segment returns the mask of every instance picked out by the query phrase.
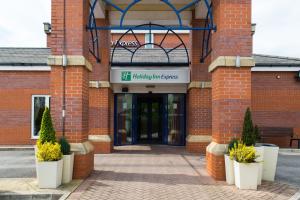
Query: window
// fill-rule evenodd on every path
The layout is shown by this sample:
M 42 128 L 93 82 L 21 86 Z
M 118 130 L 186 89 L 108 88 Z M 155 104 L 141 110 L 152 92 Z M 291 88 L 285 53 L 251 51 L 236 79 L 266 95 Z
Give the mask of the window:
M 46 107 L 49 107 L 50 103 L 50 96 L 46 95 L 33 95 L 32 98 L 32 135 L 32 139 L 37 139 L 39 135 L 41 123 L 43 113 Z
M 145 44 L 150 43 L 154 43 L 154 34 L 146 33 L 145 34 Z M 153 48 L 153 44 L 147 44 L 149 45 L 145 45 L 145 48 Z

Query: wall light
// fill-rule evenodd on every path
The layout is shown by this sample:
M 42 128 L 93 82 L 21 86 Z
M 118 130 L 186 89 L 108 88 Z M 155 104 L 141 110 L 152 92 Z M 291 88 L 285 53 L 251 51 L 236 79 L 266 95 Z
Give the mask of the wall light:
M 44 24 L 44 31 L 46 34 L 50 34 L 52 30 L 52 27 L 50 23 L 46 22 L 42 23 Z
M 256 30 L 256 25 L 258 24 L 254 23 L 252 24 L 251 25 L 251 35 L 253 36 L 255 34 Z

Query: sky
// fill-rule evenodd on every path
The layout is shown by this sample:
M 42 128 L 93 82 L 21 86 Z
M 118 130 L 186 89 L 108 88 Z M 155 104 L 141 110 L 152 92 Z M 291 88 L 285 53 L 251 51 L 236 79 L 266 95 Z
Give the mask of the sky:
M 252 10 L 252 21 L 257 24 L 256 32 L 254 36 L 254 53 L 294 57 L 300 57 L 300 0 L 252 0 L 253 5 Z M 51 15 L 50 11 L 51 7 L 51 0 L 15 0 L 13 1 L 2 1 L 0 4 L 0 47 L 46 47 L 46 36 L 43 31 L 43 22 L 51 22 Z

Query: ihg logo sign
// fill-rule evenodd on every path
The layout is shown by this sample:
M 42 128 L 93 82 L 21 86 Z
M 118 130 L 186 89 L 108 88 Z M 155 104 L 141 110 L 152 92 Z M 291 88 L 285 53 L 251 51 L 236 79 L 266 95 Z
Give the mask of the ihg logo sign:
M 121 77 L 122 81 L 131 81 L 131 72 L 127 71 L 121 73 Z

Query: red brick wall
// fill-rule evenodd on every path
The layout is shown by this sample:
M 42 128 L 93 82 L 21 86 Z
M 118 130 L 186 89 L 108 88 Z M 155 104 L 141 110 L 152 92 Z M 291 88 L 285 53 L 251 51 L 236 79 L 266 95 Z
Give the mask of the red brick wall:
M 246 110 L 251 104 L 251 73 L 248 67 L 241 68 L 229 67 L 225 67 L 221 68 L 217 68 L 212 74 L 213 78 L 212 85 L 213 88 L 212 93 L 212 115 L 214 116 L 212 119 L 212 129 L 213 141 L 219 144 L 225 144 L 229 143 L 232 138 L 238 138 L 241 136 L 243 123 L 244 114 Z
M 0 140 L 0 144 L 30 144 L 35 143 L 35 140 L 31 140 L 31 109 L 32 95 L 49 95 L 49 72 L 0 72 Z
M 89 53 L 88 48 L 88 33 L 86 30 L 86 25 L 88 20 L 89 10 L 89 0 L 67 0 L 66 3 L 66 49 L 66 55 L 83 55 L 87 57 Z M 64 8 L 63 4 L 64 0 L 51 0 L 51 6 L 52 10 L 51 11 L 52 31 L 49 37 L 47 46 L 51 48 L 52 55 L 63 55 L 63 41 L 64 35 L 63 18 Z
M 294 128 L 296 134 L 300 136 L 300 82 L 295 80 L 296 72 L 252 72 L 252 105 L 253 117 L 254 123 L 261 127 L 281 127 Z M 275 139 L 275 138 L 267 142 L 272 142 L 277 144 L 284 148 L 289 146 L 289 138 L 283 138 Z M 278 80 L 277 76 L 281 76 Z
M 217 25 L 217 32 L 214 33 L 212 39 L 212 44 L 213 48 L 212 55 L 213 60 L 219 56 L 252 56 L 252 49 L 251 20 L 251 0 L 213 0 L 213 6 L 214 20 Z
M 89 99 L 88 70 L 83 66 L 68 66 L 66 72 L 66 113 L 65 134 L 68 139 L 70 143 L 80 143 L 86 141 L 88 137 L 88 119 L 89 111 L 88 107 L 89 103 Z M 57 135 L 61 135 L 62 131 L 62 93 L 63 83 L 62 79 L 63 69 L 61 66 L 54 66 L 51 70 L 51 98 L 52 96 L 51 105 L 51 112 L 53 120 L 54 125 L 57 132 Z

